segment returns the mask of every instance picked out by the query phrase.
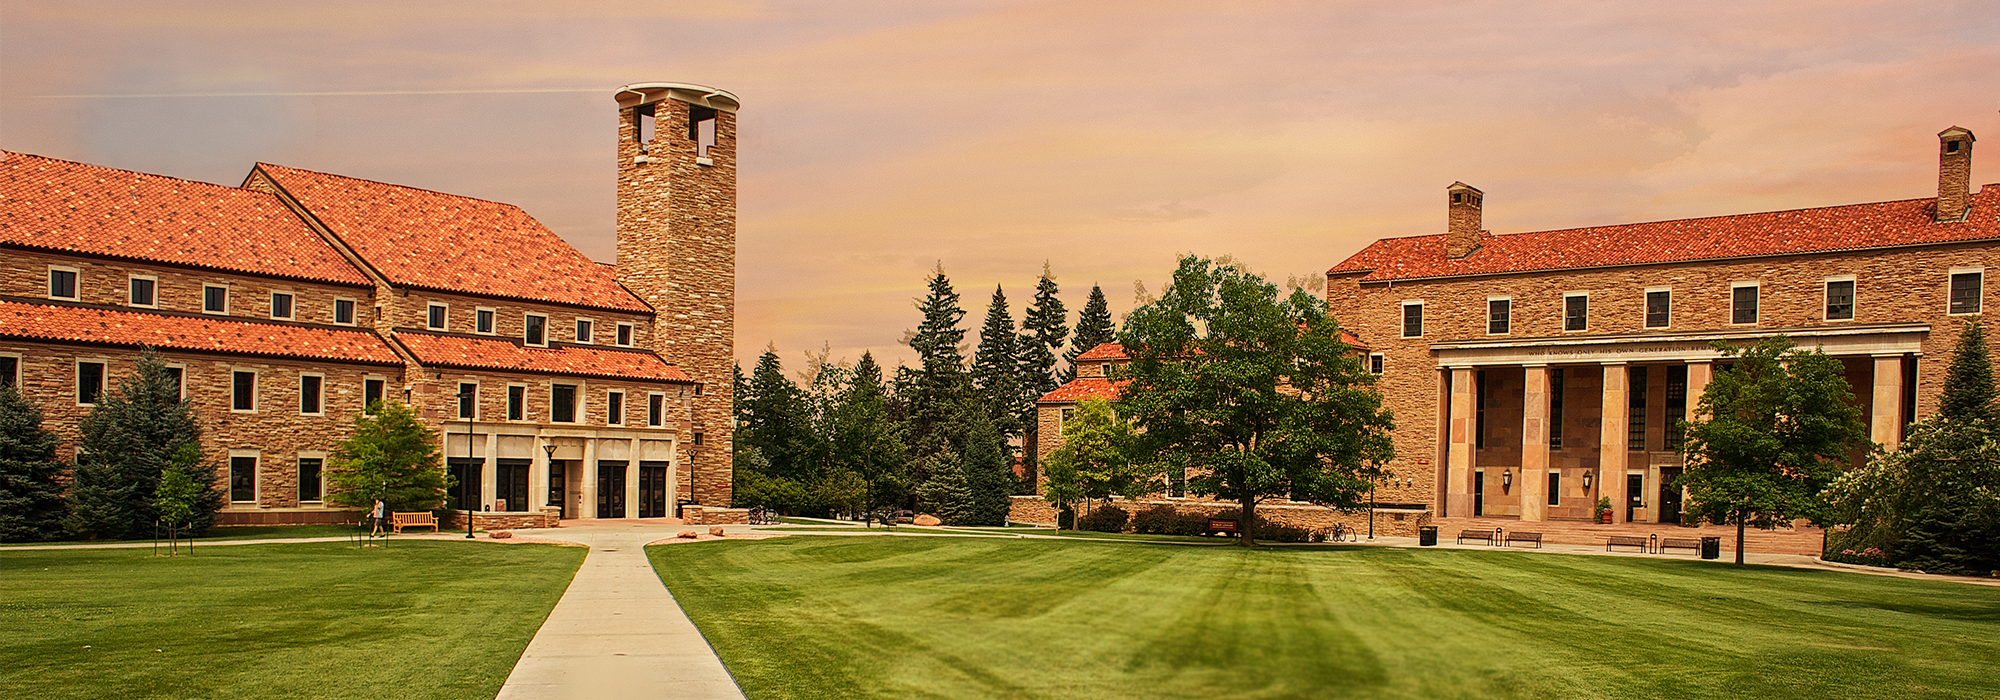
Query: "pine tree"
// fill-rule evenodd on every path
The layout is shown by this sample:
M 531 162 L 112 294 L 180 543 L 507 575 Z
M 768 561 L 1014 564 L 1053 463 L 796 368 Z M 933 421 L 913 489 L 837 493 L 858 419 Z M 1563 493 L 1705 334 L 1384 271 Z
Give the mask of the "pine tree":
M 865 353 L 853 370 L 852 380 L 836 407 L 829 438 L 840 470 L 857 474 L 867 485 L 866 508 L 905 503 L 910 493 L 905 449 L 896 423 L 891 418 L 879 367 L 870 353 Z
M 1067 310 L 1058 295 L 1059 289 L 1046 261 L 1032 305 L 1025 311 L 1018 346 L 1023 409 L 1022 416 L 1024 440 L 1021 458 L 1024 470 L 1020 491 L 1032 493 L 1037 482 L 1039 469 L 1036 445 L 1039 439 L 1038 422 L 1034 413 L 1036 400 L 1061 385 L 1054 371 L 1057 359 L 1055 352 L 1061 348 L 1068 337 Z
M 186 530 L 196 534 L 210 527 L 222 504 L 214 467 L 197 464 L 176 466 L 174 458 L 186 444 L 200 445 L 201 428 L 190 403 L 180 398 L 180 387 L 157 354 L 149 347 L 142 352 L 134 372 L 122 380 L 116 392 L 106 392 L 79 425 L 81 436 L 70 500 L 70 513 L 64 524 L 73 534 L 86 538 L 127 539 L 151 536 L 159 514 L 153 498 L 163 469 L 184 468 L 202 491 Z
M 1014 477 L 1008 464 L 1006 444 L 990 419 L 976 407 L 968 407 L 963 413 L 967 420 L 966 444 L 960 464 L 967 500 L 959 512 L 960 520 L 953 524 L 998 526 L 1004 524 L 1009 514 Z
M 1982 325 L 1976 321 L 1968 321 L 1964 325 L 1950 365 L 1940 400 L 1939 414 L 1946 419 L 1961 422 L 1977 419 L 1994 420 L 1996 391 L 1990 358 L 1983 335 Z
M 956 453 L 948 448 L 934 454 L 922 457 L 916 467 L 926 475 L 916 491 L 919 502 L 918 512 L 935 515 L 945 524 L 961 524 L 967 520 L 971 511 L 972 495 Z
M 774 349 L 768 349 L 760 358 L 748 384 L 751 397 L 742 413 L 736 439 L 740 443 L 757 448 L 770 465 L 768 476 L 780 477 L 803 483 L 809 482 L 815 470 L 812 460 L 814 438 L 802 391 L 785 373 Z
M 1076 375 L 1075 358 L 1101 344 L 1115 342 L 1116 331 L 1108 307 L 1108 303 L 1100 287 L 1094 285 L 1086 304 L 1080 313 L 1074 338 L 1069 351 L 1064 354 L 1064 381 L 1073 380 Z
M 65 513 L 59 477 L 64 467 L 57 457 L 59 437 L 43 428 L 41 411 L 24 398 L 14 384 L 0 384 L 0 542 L 24 542 L 54 539 L 62 533 L 62 519 Z
M 1023 423 L 1022 416 L 1026 411 L 1023 402 L 1025 396 L 1021 389 L 1014 323 L 1001 287 L 997 285 L 981 331 L 981 337 L 972 367 L 972 381 L 983 401 L 981 405 L 993 426 L 1004 438 L 1018 434 Z
M 925 318 L 908 342 L 920 355 L 922 364 L 917 383 L 909 399 L 907 427 L 913 464 L 918 471 L 919 482 L 928 481 L 935 475 L 927 471 L 940 464 L 956 468 L 956 459 L 945 454 L 956 454 L 963 442 L 963 423 L 956 414 L 971 389 L 959 346 L 965 331 L 957 326 L 965 314 L 959 304 L 959 297 L 940 266 L 931 278 L 927 297 L 917 305 Z

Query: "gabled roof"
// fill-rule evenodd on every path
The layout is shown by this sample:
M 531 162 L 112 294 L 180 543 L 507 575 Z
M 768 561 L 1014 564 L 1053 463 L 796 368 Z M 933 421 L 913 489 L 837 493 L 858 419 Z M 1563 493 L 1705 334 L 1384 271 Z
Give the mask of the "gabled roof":
M 0 301 L 0 337 L 5 337 L 137 347 L 142 346 L 232 354 L 391 365 L 402 365 L 404 361 L 373 332 L 232 319 L 228 317 L 188 316 L 94 308 L 70 305 Z
M 371 282 L 279 199 L 267 193 L 0 150 L 0 243 L 34 249 L 141 260 L 274 277 L 365 286 Z
M 1038 398 L 1038 403 L 1072 403 L 1092 398 L 1100 398 L 1108 400 L 1118 400 L 1122 388 L 1130 383 L 1129 379 L 1115 381 L 1099 377 L 1079 377 Z
M 1122 346 L 1116 343 L 1106 343 L 1100 344 L 1077 356 L 1075 360 L 1106 360 L 1125 359 L 1127 356 Z
M 650 312 L 650 307 L 616 282 L 615 269 L 592 261 L 516 206 L 444 193 L 262 163 L 255 167 L 393 285 L 625 311 Z
M 479 338 L 398 329 L 393 337 L 424 366 L 498 370 L 545 374 L 692 383 L 693 379 L 652 352 L 569 345 L 541 348 L 527 347 L 507 339 Z
M 2000 185 L 1988 184 L 1974 194 L 1971 212 L 1964 222 L 1934 222 L 1933 198 L 1488 236 L 1474 253 L 1461 259 L 1446 259 L 1446 234 L 1380 239 L 1329 270 L 1329 274 L 1367 273 L 1362 282 L 1449 277 L 1841 251 L 1995 239 L 2000 237 Z

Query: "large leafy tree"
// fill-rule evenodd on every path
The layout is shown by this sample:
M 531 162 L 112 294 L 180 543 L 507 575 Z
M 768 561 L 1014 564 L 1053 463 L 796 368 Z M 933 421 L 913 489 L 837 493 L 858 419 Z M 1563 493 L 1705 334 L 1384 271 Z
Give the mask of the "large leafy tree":
M 1855 557 L 1877 563 L 1884 561 L 1929 572 L 1980 575 L 2000 569 L 2000 425 L 1993 418 L 1995 390 L 1991 362 L 1980 324 L 1968 323 L 1960 333 L 1937 414 L 1911 425 L 1897 450 L 1871 456 L 1867 464 L 1838 478 L 1825 494 L 1833 523 L 1849 526 L 1828 534 L 1829 555 Z M 1876 557 L 1845 553 L 1872 550 L 1882 553 Z
M 1023 487 L 1031 492 L 1039 471 L 1037 449 L 1039 428 L 1034 413 L 1036 400 L 1062 384 L 1055 371 L 1057 357 L 1056 352 L 1062 348 L 1069 335 L 1067 310 L 1059 296 L 1059 287 L 1046 262 L 1032 302 L 1024 313 L 1021 336 L 1018 341 L 1020 384 L 1022 392 L 1024 448 L 1022 455 L 1024 470 Z
M 1024 406 L 1025 393 L 1021 389 L 1018 340 L 1010 310 L 1002 288 L 996 285 L 981 332 L 971 371 L 972 382 L 982 401 L 980 405 L 1002 440 L 1019 433 L 1030 402 Z
M 1087 512 L 1090 499 L 1105 499 L 1115 494 L 1133 498 L 1159 490 L 1159 462 L 1135 458 L 1138 451 L 1134 449 L 1138 436 L 1130 424 L 1118 418 L 1109 400 L 1093 398 L 1079 402 L 1070 416 L 1062 424 L 1063 445 L 1050 453 L 1044 460 L 1046 480 L 1043 498 L 1060 509 L 1076 509 L 1081 503 Z
M 1085 305 L 1080 312 L 1073 341 L 1064 358 L 1066 364 L 1064 380 L 1068 381 L 1076 376 L 1075 358 L 1101 344 L 1115 341 L 1116 330 L 1108 308 L 1108 303 L 1100 286 L 1094 285 Z
M 1143 430 L 1138 454 L 1152 455 L 1166 469 L 1192 468 L 1199 474 L 1188 481 L 1189 490 L 1239 502 L 1247 532 L 1254 532 L 1255 507 L 1266 499 L 1285 498 L 1347 508 L 1357 507 L 1373 481 L 1387 473 L 1379 466 L 1393 457 L 1392 420 L 1359 357 L 1339 339 L 1339 328 L 1322 301 L 1299 289 L 1280 299 L 1277 287 L 1240 266 L 1186 256 L 1159 299 L 1131 312 L 1119 339 L 1133 359 L 1121 374 L 1132 381 L 1124 390 L 1121 413 Z
M 1778 522 L 1822 516 L 1820 492 L 1840 475 L 1849 450 L 1867 442 L 1867 430 L 1838 360 L 1817 350 L 1809 352 L 1796 348 L 1788 338 L 1778 335 L 1745 349 L 1718 342 L 1716 350 L 1737 358 L 1729 370 L 1718 372 L 1699 398 L 1698 420 L 1685 423 L 1685 471 L 1677 483 L 1688 490 L 1687 508 L 1713 523 L 1737 525 L 1736 563 L 1743 564 L 1745 527 L 1773 528 Z
M 78 426 L 81 434 L 66 526 L 74 534 L 87 538 L 124 539 L 150 536 L 160 515 L 154 497 L 163 470 L 182 469 L 201 492 L 185 524 L 187 532 L 198 533 L 211 526 L 223 500 L 216 486 L 216 468 L 196 462 L 178 463 L 174 458 L 189 444 L 199 449 L 201 428 L 190 403 L 181 398 L 179 385 L 155 351 L 147 347 L 141 354 L 134 371 L 121 380 L 117 391 L 105 393 Z
M 60 439 L 42 426 L 42 413 L 11 384 L 0 384 L 0 542 L 22 542 L 54 539 L 62 533 L 62 520 L 65 514 L 60 476 L 65 466 L 56 456 Z
M 910 492 L 907 462 L 899 428 L 891 416 L 880 367 L 869 352 L 864 354 L 852 371 L 852 379 L 834 410 L 830 440 L 832 451 L 842 470 L 858 475 L 866 489 L 864 506 L 868 509 L 905 502 Z
M 444 501 L 449 478 L 444 470 L 435 432 L 420 422 L 412 409 L 398 401 L 377 401 L 372 405 L 373 415 L 364 412 L 354 417 L 354 434 L 334 447 L 327 468 L 327 499 L 338 504 L 356 507 L 371 507 L 374 500 L 382 500 L 391 511 L 420 511 L 437 509 Z

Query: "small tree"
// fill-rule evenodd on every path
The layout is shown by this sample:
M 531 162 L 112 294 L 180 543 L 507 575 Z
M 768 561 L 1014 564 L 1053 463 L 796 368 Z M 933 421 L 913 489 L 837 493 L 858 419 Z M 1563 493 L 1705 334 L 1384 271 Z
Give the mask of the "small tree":
M 65 465 L 56 457 L 60 438 L 42 427 L 42 414 L 11 384 L 0 384 L 0 542 L 27 542 L 53 539 L 61 534 L 65 510 L 59 477 Z
M 201 429 L 190 404 L 181 398 L 180 386 L 153 349 L 143 349 L 134 371 L 121 380 L 116 392 L 105 392 L 79 425 L 81 436 L 65 526 L 76 535 L 89 538 L 140 539 L 150 536 L 159 518 L 154 496 L 163 469 L 182 469 L 203 492 L 187 522 L 188 532 L 198 533 L 209 528 L 223 502 L 216 486 L 216 470 L 197 461 L 176 465 L 175 458 L 189 445 L 199 446 Z
M 375 500 L 381 500 L 393 511 L 419 511 L 435 509 L 443 503 L 450 480 L 443 467 L 434 431 L 424 426 L 407 405 L 393 401 L 378 401 L 371 405 L 374 415 L 360 414 L 354 418 L 355 431 L 352 436 L 335 447 L 330 457 L 327 472 L 328 500 L 352 507 L 370 507 Z
M 1161 298 L 1131 312 L 1119 340 L 1133 360 L 1120 374 L 1132 381 L 1124 390 L 1120 409 L 1143 430 L 1141 454 L 1154 455 L 1168 469 L 1190 469 L 1189 491 L 1237 500 L 1244 518 L 1242 546 L 1254 546 L 1255 504 L 1272 497 L 1314 502 L 1338 508 L 1357 508 L 1393 454 L 1393 422 L 1359 356 L 1339 338 L 1341 332 L 1322 301 L 1300 288 L 1280 299 L 1276 286 L 1241 267 L 1185 256 Z
M 1158 470 L 1145 463 L 1135 463 L 1132 458 L 1136 437 L 1131 425 L 1116 416 L 1110 401 L 1094 398 L 1081 401 L 1062 425 L 1063 445 L 1050 453 L 1044 462 L 1047 484 L 1043 498 L 1059 509 L 1073 509 L 1080 502 L 1087 507 L 1090 499 L 1106 499 L 1115 494 L 1131 498 L 1157 491 Z
M 1745 527 L 1773 528 L 1779 521 L 1823 517 L 1819 493 L 1840 474 L 1849 449 L 1866 443 L 1867 428 L 1854 401 L 1840 362 L 1820 351 L 1801 351 L 1782 335 L 1743 350 L 1717 341 L 1716 350 L 1738 359 L 1730 370 L 1718 372 L 1699 399 L 1698 421 L 1684 422 L 1686 439 L 1682 447 L 1686 468 L 1677 484 L 1688 489 L 1687 507 L 1712 523 L 1737 525 L 1736 564 L 1744 563 Z
M 154 505 L 159 514 L 159 523 L 166 527 L 169 539 L 176 547 L 184 527 L 196 512 L 203 494 L 203 488 L 187 475 L 187 467 L 198 463 L 200 458 L 199 448 L 193 445 L 187 445 L 175 456 L 176 468 L 162 469 L 159 484 L 154 493 Z

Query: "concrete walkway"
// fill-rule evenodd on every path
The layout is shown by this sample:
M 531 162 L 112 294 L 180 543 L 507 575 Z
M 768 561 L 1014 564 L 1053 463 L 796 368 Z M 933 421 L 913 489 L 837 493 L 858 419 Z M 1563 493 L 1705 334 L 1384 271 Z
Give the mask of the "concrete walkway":
M 572 542 L 590 547 L 588 556 L 556 607 L 526 649 L 497 696 L 497 700 L 519 700 L 625 698 L 723 699 L 740 700 L 745 697 L 704 637 L 681 610 L 644 555 L 645 544 L 670 537 L 688 527 L 652 521 L 646 524 L 608 524 L 514 531 L 524 537 Z

